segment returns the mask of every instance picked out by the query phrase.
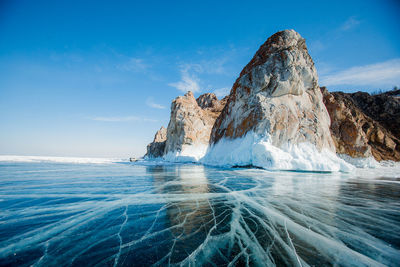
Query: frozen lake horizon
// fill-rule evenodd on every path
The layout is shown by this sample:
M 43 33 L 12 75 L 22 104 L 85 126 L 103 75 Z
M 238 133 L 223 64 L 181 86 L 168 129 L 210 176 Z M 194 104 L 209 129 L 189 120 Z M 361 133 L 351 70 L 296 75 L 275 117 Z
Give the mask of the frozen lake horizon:
M 101 162 L 93 163 L 0 161 L 0 266 L 79 266 L 83 264 L 93 266 L 147 266 L 151 265 L 216 266 L 236 265 L 271 266 L 343 265 L 348 266 L 400 266 L 400 174 L 398 166 L 378 169 L 359 169 L 354 173 L 334 173 L 271 171 L 256 169 L 210 167 L 196 164 L 138 163 L 121 163 Z

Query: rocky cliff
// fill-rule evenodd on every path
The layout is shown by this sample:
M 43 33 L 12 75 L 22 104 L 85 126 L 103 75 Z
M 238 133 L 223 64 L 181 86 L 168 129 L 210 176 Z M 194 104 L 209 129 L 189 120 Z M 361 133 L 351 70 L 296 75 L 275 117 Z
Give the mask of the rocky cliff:
M 273 35 L 262 45 L 248 65 L 243 69 L 231 92 L 226 106 L 221 115 L 217 120 L 212 132 L 211 142 L 216 143 L 222 138 L 234 139 L 242 137 L 250 131 L 260 135 L 270 135 L 272 145 L 279 147 L 289 142 L 293 144 L 308 142 L 314 145 L 320 150 L 324 148 L 335 151 L 332 139 L 329 132 L 329 116 L 322 101 L 322 96 L 318 86 L 318 79 L 314 64 L 307 51 L 305 41 L 299 34 L 292 30 L 286 30 Z
M 154 158 L 161 157 L 164 155 L 165 145 L 167 138 L 167 130 L 166 128 L 162 126 L 156 133 L 153 142 L 148 145 L 147 146 L 147 152 L 144 157 L 149 158 Z
M 330 130 L 335 143 L 337 153 L 344 154 L 357 158 L 368 157 L 372 156 L 377 160 L 389 160 L 400 161 L 400 140 L 390 130 L 396 131 L 399 127 L 398 120 L 400 119 L 398 99 L 384 94 L 372 96 L 367 93 L 358 92 L 351 94 L 340 92 L 335 92 L 329 93 L 323 86 L 321 89 L 324 97 L 324 101 L 331 119 L 331 125 Z
M 196 99 L 191 92 L 177 98 L 172 102 L 170 121 L 167 130 L 157 133 L 154 142 L 148 146 L 147 157 L 161 157 L 170 161 L 198 161 L 213 165 L 238 166 L 256 166 L 269 169 L 328 171 L 348 170 L 353 167 L 337 157 L 335 152 L 353 157 L 368 157 L 373 156 L 378 160 L 388 159 L 400 161 L 400 128 L 400 108 L 399 99 L 396 94 L 386 94 L 374 96 L 364 93 L 347 94 L 341 93 L 330 93 L 325 89 L 319 89 L 317 73 L 303 38 L 293 30 L 285 30 L 272 35 L 259 49 L 251 60 L 244 68 L 235 82 L 228 96 L 219 101 L 214 94 L 203 94 Z
M 396 138 L 400 139 L 400 90 L 393 90 L 375 95 L 371 95 L 365 92 L 359 92 L 350 94 L 352 99 L 363 112 L 371 118 L 378 122 L 385 128 L 393 134 Z
M 314 64 L 307 50 L 305 41 L 299 34 L 292 30 L 286 30 L 277 33 L 272 36 L 261 46 L 252 59 L 242 71 L 233 86 L 225 107 L 215 123 L 212 131 L 210 152 L 206 160 L 210 164 L 214 161 L 222 161 L 230 165 L 250 165 L 269 168 L 290 169 L 301 168 L 311 170 L 317 169 L 330 170 L 329 163 L 335 169 L 340 167 L 334 161 L 335 146 L 330 133 L 330 120 L 329 115 L 323 103 L 323 99 L 318 84 L 318 79 Z M 324 157 L 314 157 L 307 159 L 311 154 L 316 155 L 323 152 L 329 154 L 330 161 Z M 234 147 L 228 156 L 224 155 L 223 151 L 230 146 Z
M 222 110 L 226 102 L 226 99 L 219 101 L 215 95 L 216 94 L 208 93 L 199 96 L 196 100 L 192 92 L 188 92 L 183 96 L 179 96 L 172 102 L 170 120 L 168 127 L 165 131 L 165 138 L 162 139 L 164 148 L 155 139 L 153 143 L 149 143 L 147 157 L 165 157 L 169 160 L 191 160 L 196 161 L 202 157 L 206 151 L 208 146 L 212 127 L 216 119 Z M 161 130 L 155 135 L 157 136 Z

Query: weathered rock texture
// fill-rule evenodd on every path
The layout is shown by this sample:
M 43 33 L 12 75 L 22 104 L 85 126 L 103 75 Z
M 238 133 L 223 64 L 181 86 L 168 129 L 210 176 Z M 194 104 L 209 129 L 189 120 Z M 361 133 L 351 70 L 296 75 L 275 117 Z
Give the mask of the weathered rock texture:
M 324 86 L 321 90 L 324 97 L 324 101 L 331 119 L 331 124 L 330 128 L 333 139 L 335 143 L 337 153 L 346 154 L 352 157 L 368 157 L 372 155 L 377 160 L 391 160 L 400 161 L 400 140 L 391 133 L 389 129 L 396 129 L 397 125 L 387 125 L 391 123 L 384 118 L 390 114 L 395 113 L 396 104 L 391 101 L 385 104 L 381 102 L 382 96 L 372 96 L 367 93 L 359 93 L 349 94 L 341 92 L 335 92 L 329 93 Z M 378 122 L 376 118 L 381 119 L 385 124 Z M 395 122 L 397 118 L 390 118 Z M 363 112 L 368 109 L 369 113 Z M 381 104 L 383 107 L 376 107 Z M 373 114 L 370 118 L 369 114 Z
M 314 64 L 306 48 L 305 40 L 296 32 L 292 30 L 286 30 L 277 33 L 270 37 L 259 49 L 253 58 L 242 71 L 239 77 L 234 84 L 225 107 L 216 121 L 212 131 L 211 142 L 216 144 L 221 138 L 232 139 L 239 138 L 252 131 L 260 135 L 270 135 L 273 146 L 279 147 L 288 142 L 294 144 L 305 142 L 314 144 L 318 150 L 325 148 L 335 152 L 335 147 L 329 129 L 330 118 L 324 105 L 321 93 L 318 84 L 318 79 Z
M 367 93 L 363 92 L 359 92 L 351 94 L 352 99 L 363 112 L 371 118 L 378 122 L 388 130 L 396 137 L 400 140 L 400 98 L 398 97 L 400 94 L 400 90 L 394 90 L 376 95 L 371 95 Z
M 169 124 L 167 130 L 167 139 L 164 153 L 175 152 L 181 151 L 188 146 L 208 146 L 210 138 L 211 130 L 216 119 L 219 115 L 224 106 L 224 101 L 219 101 L 214 94 L 206 94 L 202 95 L 196 100 L 192 92 L 188 92 L 183 96 L 178 97 L 172 102 L 171 109 L 171 115 Z
M 147 145 L 147 152 L 145 156 L 146 157 L 151 158 L 155 158 L 163 156 L 165 148 L 165 144 L 167 139 L 167 130 L 165 127 L 161 127 L 156 133 L 153 142 Z
M 147 157 L 163 157 L 169 160 L 175 160 L 179 157 L 186 157 L 190 160 L 200 160 L 204 155 L 208 146 L 212 145 L 213 154 L 208 155 L 210 159 L 222 159 L 231 164 L 260 164 L 254 166 L 266 166 L 262 161 L 271 162 L 270 167 L 297 168 L 317 169 L 331 164 L 324 159 L 317 158 L 311 159 L 315 153 L 307 154 L 304 162 L 299 165 L 299 157 L 294 160 L 290 153 L 303 153 L 284 145 L 291 144 L 311 143 L 319 151 L 325 149 L 354 157 L 368 157 L 372 155 L 378 160 L 400 160 L 400 89 L 372 96 L 361 92 L 350 94 L 340 92 L 330 93 L 324 88 L 319 88 L 317 74 L 312 60 L 307 50 L 304 39 L 293 30 L 286 30 L 274 34 L 261 46 L 252 59 L 242 71 L 233 86 L 230 95 L 219 101 L 215 95 L 210 93 L 203 94 L 196 99 L 191 92 L 177 98 L 172 102 L 170 122 L 167 129 L 162 127 L 157 133 L 153 142 L 147 146 Z M 226 151 L 226 143 L 234 144 L 228 140 L 237 140 L 234 150 L 238 146 L 237 152 Z M 241 138 L 251 132 L 249 144 L 242 144 Z M 332 164 L 342 165 L 332 153 L 325 154 L 333 155 Z M 242 146 L 252 146 L 251 142 L 258 142 L 254 149 Z M 258 141 L 251 141 L 252 136 L 260 137 Z M 284 165 L 278 161 L 294 161 Z M 278 147 L 280 152 L 275 151 L 273 147 Z M 217 144 L 222 139 L 228 141 Z M 315 165 L 310 161 L 318 161 Z

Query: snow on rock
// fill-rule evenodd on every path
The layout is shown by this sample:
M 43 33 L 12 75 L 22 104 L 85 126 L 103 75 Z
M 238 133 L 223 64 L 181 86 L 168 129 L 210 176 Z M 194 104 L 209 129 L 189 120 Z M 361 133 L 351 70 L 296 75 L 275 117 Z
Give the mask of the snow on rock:
M 380 145 L 384 140 L 387 147 L 394 151 L 397 144 L 378 133 L 370 136 L 376 139 L 368 139 L 368 133 L 359 132 L 367 128 L 353 115 L 352 110 L 342 109 L 338 112 L 339 124 L 333 124 L 333 129 L 337 129 L 339 134 L 344 133 L 345 137 L 335 134 L 333 140 L 330 129 L 331 119 L 323 100 L 323 96 L 319 87 L 317 73 L 312 59 L 308 53 L 304 39 L 295 30 L 284 30 L 273 35 L 261 46 L 252 59 L 244 68 L 235 82 L 228 97 L 219 101 L 214 94 L 203 94 L 197 100 L 191 92 L 175 99 L 171 106 L 171 116 L 166 135 L 165 148 L 162 154 L 164 160 L 175 162 L 198 162 L 218 166 L 254 166 L 272 170 L 337 171 L 351 171 L 356 166 L 373 166 L 376 162 L 351 160 L 352 166 L 337 156 L 335 152 L 348 154 L 354 157 L 368 157 L 377 154 L 369 146 L 369 141 L 378 140 Z M 387 115 L 396 114 L 396 110 L 388 109 Z M 345 132 L 341 131 L 341 126 L 346 126 Z M 328 105 L 331 111 L 335 105 Z M 381 159 L 395 159 L 385 157 Z
M 328 168 L 326 164 L 311 155 L 303 143 L 313 147 L 311 151 L 326 154 L 324 151 L 330 151 L 329 159 L 335 158 L 335 147 L 329 130 L 330 122 L 329 115 L 323 103 L 322 95 L 318 85 L 318 79 L 314 64 L 307 50 L 304 39 L 295 30 L 287 30 L 276 33 L 272 36 L 262 45 L 253 58 L 243 70 L 233 86 L 227 103 L 221 114 L 216 121 L 212 131 L 211 140 L 212 147 L 207 158 L 212 159 L 216 162 L 230 157 L 232 165 L 248 165 L 248 161 L 257 162 L 257 166 L 287 169 L 319 170 L 336 169 L 335 167 Z M 226 147 L 224 159 L 219 158 L 219 151 L 224 149 L 222 144 L 233 144 L 243 148 L 243 153 L 257 157 L 242 162 L 242 157 L 238 158 Z M 267 140 L 248 142 L 253 135 L 248 133 L 253 133 L 257 136 L 268 136 Z M 283 150 L 297 155 L 299 160 L 293 159 L 293 155 L 281 153 Z M 299 158 L 311 157 L 306 162 Z M 298 155 L 305 152 L 303 156 Z M 313 163 L 316 159 L 317 163 Z
M 263 168 L 269 170 L 290 170 L 313 171 L 342 171 L 347 172 L 352 171 L 354 167 L 336 156 L 336 154 L 329 149 L 324 148 L 318 151 L 315 145 L 308 143 L 291 144 L 291 143 L 282 144 L 279 148 L 272 143 L 272 138 L 268 135 L 261 136 L 253 132 L 249 132 L 243 137 L 232 139 L 225 138 L 210 147 L 208 152 L 201 162 L 208 165 L 232 167 L 237 166 L 251 166 Z

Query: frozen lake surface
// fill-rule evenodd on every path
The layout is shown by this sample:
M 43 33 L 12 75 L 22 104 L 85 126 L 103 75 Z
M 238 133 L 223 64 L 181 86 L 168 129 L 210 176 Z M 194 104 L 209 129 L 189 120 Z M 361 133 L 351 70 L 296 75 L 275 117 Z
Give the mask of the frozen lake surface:
M 233 169 L 213 168 L 195 164 L 117 163 L 102 162 L 81 164 L 60 162 L 0 162 L 0 266 L 146 266 L 150 265 L 219 266 L 233 265 L 270 266 L 317 266 L 328 265 L 351 266 L 400 266 L 400 173 L 398 168 L 366 169 L 349 173 L 273 172 L 256 169 Z

